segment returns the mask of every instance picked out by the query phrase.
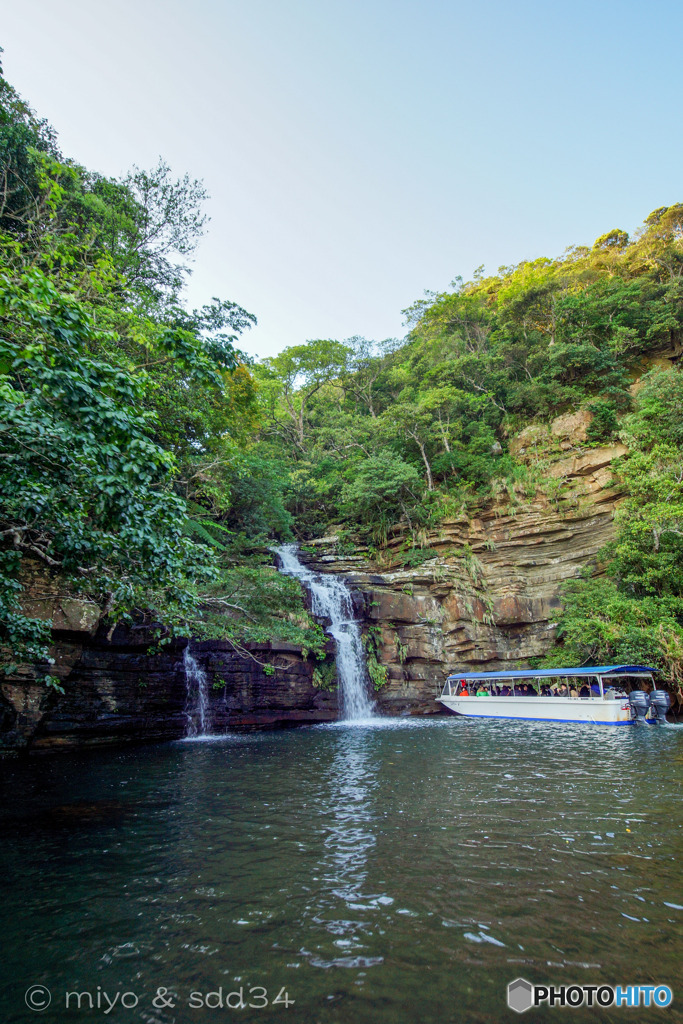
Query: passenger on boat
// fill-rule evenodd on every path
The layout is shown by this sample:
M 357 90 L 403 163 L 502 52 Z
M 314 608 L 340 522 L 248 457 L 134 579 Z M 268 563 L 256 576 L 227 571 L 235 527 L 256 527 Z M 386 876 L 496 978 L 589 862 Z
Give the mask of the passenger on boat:
M 503 685 L 500 691 L 500 696 L 510 696 L 511 692 L 510 688 L 506 685 Z
M 590 697 L 590 689 L 587 684 L 583 684 L 580 689 L 579 693 L 579 697 L 583 699 Z
M 476 697 L 483 696 L 489 696 L 488 691 L 482 683 L 476 691 Z
M 567 685 L 563 681 L 556 692 L 557 695 L 563 697 L 569 697 L 569 691 Z
M 469 692 L 465 680 L 461 680 L 460 684 L 460 688 L 458 696 L 469 696 Z
M 574 688 L 573 684 L 569 691 L 569 696 L 574 699 L 578 698 L 578 693 L 575 687 Z

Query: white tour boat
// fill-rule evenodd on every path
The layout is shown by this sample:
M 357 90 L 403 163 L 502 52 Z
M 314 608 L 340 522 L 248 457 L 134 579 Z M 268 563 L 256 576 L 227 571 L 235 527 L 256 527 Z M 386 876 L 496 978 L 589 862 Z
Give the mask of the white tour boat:
M 643 724 L 666 724 L 666 715 L 670 702 L 669 693 L 655 687 L 654 676 L 657 670 L 646 666 L 611 665 L 590 667 L 535 670 L 524 669 L 493 672 L 455 673 L 448 677 L 438 700 L 453 713 L 468 717 L 474 717 L 614 725 Z

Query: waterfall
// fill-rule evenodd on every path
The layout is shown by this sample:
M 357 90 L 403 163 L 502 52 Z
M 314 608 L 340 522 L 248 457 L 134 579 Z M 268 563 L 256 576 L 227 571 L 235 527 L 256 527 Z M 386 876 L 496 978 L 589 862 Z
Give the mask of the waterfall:
M 185 713 L 187 720 L 186 737 L 194 738 L 209 735 L 211 731 L 211 725 L 209 709 L 209 681 L 207 676 L 192 654 L 189 642 L 184 650 L 183 661 L 185 673 L 187 693 L 185 707 Z
M 354 617 L 351 593 L 343 581 L 335 576 L 315 574 L 299 561 L 296 544 L 287 544 L 274 549 L 280 560 L 280 571 L 300 580 L 311 594 L 313 615 L 331 620 L 328 631 L 336 643 L 336 663 L 339 685 L 341 718 L 345 720 L 360 720 L 374 717 L 373 702 L 369 696 L 366 663 L 359 624 Z

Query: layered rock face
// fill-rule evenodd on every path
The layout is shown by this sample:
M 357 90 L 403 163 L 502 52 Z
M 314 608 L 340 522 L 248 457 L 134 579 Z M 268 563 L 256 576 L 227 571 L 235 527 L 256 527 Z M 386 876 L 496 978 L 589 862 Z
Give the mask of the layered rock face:
M 561 585 L 579 572 L 614 535 L 614 512 L 620 496 L 609 464 L 627 450 L 620 446 L 575 450 L 575 454 L 553 460 L 547 468 L 548 478 L 563 482 L 562 496 L 553 501 L 539 489 L 535 497 L 513 506 L 499 499 L 476 517 L 448 520 L 424 537 L 425 562 L 415 568 L 400 567 L 398 555 L 404 538 L 398 535 L 388 547 L 397 556 L 380 564 L 361 549 L 351 555 L 340 554 L 335 536 L 312 542 L 303 556 L 316 571 L 338 573 L 363 596 L 365 627 L 377 640 L 380 659 L 387 669 L 388 683 L 377 692 L 378 707 L 384 714 L 435 713 L 442 707 L 433 700 L 448 673 L 513 668 L 547 652 L 555 637 Z M 532 436 L 527 457 L 532 462 L 540 440 Z M 522 443 L 518 457 L 526 457 Z
M 380 714 L 430 714 L 442 711 L 435 699 L 448 672 L 516 667 L 547 651 L 554 640 L 562 582 L 576 576 L 614 534 L 613 514 L 621 495 L 613 483 L 612 461 L 625 453 L 624 447 L 585 448 L 586 416 L 574 416 L 524 430 L 510 445 L 519 461 L 541 471 L 547 483 L 530 498 L 501 495 L 472 518 L 452 518 L 423 537 L 423 548 L 410 552 L 415 567 L 405 567 L 406 537 L 397 531 L 380 563 L 361 548 L 345 554 L 334 535 L 309 544 L 300 554 L 316 571 L 341 574 L 355 592 L 354 605 L 366 635 L 387 671 L 388 682 L 375 694 Z M 48 689 L 33 670 L 23 669 L 0 685 L 0 751 L 43 751 L 180 738 L 188 731 L 188 696 L 182 642 L 151 654 L 149 630 L 142 626 L 108 631 L 101 625 L 99 607 L 63 593 L 42 566 L 26 561 L 24 608 L 29 615 L 53 619 L 52 676 L 60 680 L 64 694 Z M 193 643 L 193 654 L 208 676 L 209 718 L 213 730 L 268 728 L 336 719 L 338 711 L 336 694 L 314 687 L 314 663 L 288 644 L 252 648 L 253 658 L 238 656 L 227 642 Z M 272 664 L 275 673 L 269 675 L 262 664 Z
M 55 629 L 52 653 L 56 661 L 51 673 L 60 679 L 64 694 L 46 687 L 31 670 L 23 669 L 0 685 L 0 753 L 27 752 L 35 753 L 123 744 L 177 739 L 186 736 L 193 709 L 183 660 L 184 644 L 178 643 L 151 654 L 149 630 L 119 627 L 110 635 L 102 626 L 79 632 L 71 621 L 69 629 Z M 251 657 L 239 656 L 226 641 L 207 641 L 192 644 L 193 656 L 207 676 L 207 731 L 215 733 L 271 728 L 335 720 L 338 714 L 336 695 L 316 689 L 313 684 L 313 664 L 303 658 L 298 648 L 283 643 L 250 647 Z M 263 664 L 273 665 L 273 674 L 264 672 Z

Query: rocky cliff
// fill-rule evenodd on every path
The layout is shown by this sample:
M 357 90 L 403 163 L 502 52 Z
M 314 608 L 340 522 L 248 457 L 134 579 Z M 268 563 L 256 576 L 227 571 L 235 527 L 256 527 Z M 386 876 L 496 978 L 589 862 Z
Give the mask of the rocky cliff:
M 481 508 L 477 515 L 453 517 L 422 537 L 422 547 L 411 551 L 412 567 L 406 564 L 407 537 L 398 529 L 380 558 L 361 548 L 350 550 L 334 535 L 307 544 L 301 554 L 317 571 L 341 574 L 355 591 L 355 606 L 381 663 L 387 668 L 387 683 L 377 692 L 378 710 L 385 714 L 438 713 L 434 697 L 448 672 L 516 666 L 546 652 L 554 639 L 562 582 L 577 575 L 614 533 L 614 511 L 621 495 L 614 483 L 611 462 L 626 452 L 622 446 L 591 448 L 584 443 L 588 420 L 580 414 L 559 419 L 549 427 L 531 426 L 511 441 L 511 450 L 542 481 L 522 495 L 507 491 Z M 182 641 L 153 655 L 146 626 L 105 630 L 99 607 L 61 592 L 58 579 L 46 575 L 42 566 L 27 562 L 25 611 L 53 621 L 52 675 L 60 680 L 64 694 L 45 687 L 37 671 L 24 668 L 2 683 L 0 690 L 0 749 L 38 751 L 179 738 L 188 730 L 188 700 Z M 209 676 L 210 712 L 214 730 L 266 728 L 336 719 L 336 694 L 316 688 L 315 663 L 290 646 L 273 644 L 250 651 L 253 657 L 239 657 L 227 642 L 213 641 L 192 645 L 195 656 Z
M 154 654 L 150 629 L 143 624 L 109 630 L 101 623 L 99 607 L 59 593 L 59 582 L 46 576 L 40 566 L 32 565 L 25 608 L 33 615 L 53 619 L 53 635 L 51 676 L 59 681 L 64 693 L 45 686 L 40 671 L 23 665 L 0 685 L 0 753 L 45 752 L 119 744 L 178 739 L 186 735 L 193 709 L 183 657 L 186 641 L 177 641 Z M 252 730 L 334 720 L 338 716 L 336 694 L 315 689 L 312 661 L 304 659 L 299 649 L 287 644 L 252 645 L 247 655 L 239 656 L 227 641 L 205 641 L 192 643 L 193 656 L 206 674 L 210 730 L 219 733 L 231 730 Z
M 562 582 L 576 576 L 614 534 L 614 512 L 621 494 L 614 484 L 611 463 L 627 451 L 621 446 L 587 449 L 575 435 L 586 426 L 572 421 L 553 433 L 546 428 L 533 428 L 516 438 L 518 458 L 541 465 L 549 482 L 556 481 L 561 487 L 538 487 L 533 497 L 510 502 L 508 495 L 489 504 L 472 518 L 463 517 L 447 520 L 423 537 L 423 563 L 414 568 L 404 566 L 405 538 L 397 532 L 380 562 L 365 549 L 346 554 L 334 534 L 308 544 L 304 556 L 317 571 L 341 574 L 362 596 L 366 635 L 369 629 L 377 642 L 380 659 L 387 669 L 388 682 L 376 695 L 383 714 L 434 713 L 438 708 L 433 699 L 447 673 L 517 667 L 546 652 L 554 640 Z

